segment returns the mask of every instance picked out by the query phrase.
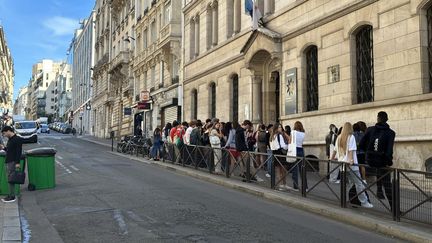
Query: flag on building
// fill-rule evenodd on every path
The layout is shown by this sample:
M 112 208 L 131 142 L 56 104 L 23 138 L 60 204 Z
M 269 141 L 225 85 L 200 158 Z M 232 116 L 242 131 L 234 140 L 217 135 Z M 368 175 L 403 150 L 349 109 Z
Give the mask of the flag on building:
M 253 15 L 253 1 L 251 0 L 245 0 L 245 13 L 252 17 Z

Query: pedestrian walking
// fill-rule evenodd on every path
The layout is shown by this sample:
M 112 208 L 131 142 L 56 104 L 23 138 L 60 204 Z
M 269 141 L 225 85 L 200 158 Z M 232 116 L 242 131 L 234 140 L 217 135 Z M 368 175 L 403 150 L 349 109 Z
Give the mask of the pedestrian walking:
M 364 190 L 365 187 L 363 183 L 359 172 L 358 161 L 356 152 L 357 148 L 355 138 L 353 135 L 353 128 L 352 123 L 346 122 L 343 127 L 341 134 L 337 139 L 335 149 L 331 158 L 331 159 L 335 159 L 336 156 L 339 162 L 345 162 L 349 164 L 350 168 L 346 169 L 346 173 L 348 181 L 347 191 L 349 191 L 354 184 L 357 192 L 361 192 L 358 196 L 359 201 L 361 202 L 361 206 L 367 208 L 371 208 L 374 206 L 368 202 L 368 198 Z
M 13 128 L 10 126 L 4 126 L 2 130 L 2 135 L 8 138 L 8 142 L 6 147 L 0 143 L 0 149 L 4 149 L 6 152 L 6 156 L 5 160 L 6 166 L 5 166 L 7 178 L 18 169 L 20 169 L 20 161 L 22 153 L 22 142 L 23 144 L 22 138 L 16 135 Z M 3 202 L 15 202 L 15 184 L 9 182 L 9 195 L 2 199 Z
M 257 152 L 259 153 L 256 158 L 256 161 L 258 168 L 266 161 L 266 157 L 267 156 L 263 155 L 267 153 L 267 144 L 266 128 L 264 124 L 260 124 L 262 125 L 259 125 L 258 130 L 256 133 L 257 148 Z
M 379 199 L 384 199 L 383 187 L 384 185 L 385 194 L 388 200 L 390 207 L 393 207 L 391 174 L 387 173 L 389 167 L 393 166 L 393 149 L 395 137 L 395 133 L 387 123 L 388 119 L 387 113 L 383 111 L 380 111 L 377 116 L 377 121 L 376 125 L 368 128 L 365 133 L 359 144 L 360 148 L 365 151 L 365 160 L 368 165 L 377 169 L 377 179 L 382 177 L 382 179 L 377 181 L 377 195 Z

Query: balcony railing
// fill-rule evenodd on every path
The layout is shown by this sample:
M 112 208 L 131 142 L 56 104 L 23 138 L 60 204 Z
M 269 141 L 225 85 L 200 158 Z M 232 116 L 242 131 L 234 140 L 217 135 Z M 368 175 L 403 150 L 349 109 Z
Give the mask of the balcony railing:
M 112 72 L 117 68 L 120 67 L 125 64 L 128 64 L 130 60 L 130 55 L 129 51 L 122 51 L 117 54 L 117 55 L 111 62 L 109 71 Z
M 103 56 L 97 63 L 94 67 L 94 69 L 95 71 L 102 66 L 108 63 L 109 59 L 108 53 L 104 54 Z

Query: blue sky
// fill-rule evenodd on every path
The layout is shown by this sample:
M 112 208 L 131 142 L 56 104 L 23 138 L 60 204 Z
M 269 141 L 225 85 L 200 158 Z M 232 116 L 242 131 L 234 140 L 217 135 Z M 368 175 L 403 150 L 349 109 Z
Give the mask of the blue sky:
M 79 25 L 79 20 L 89 16 L 96 1 L 90 0 L 0 0 L 0 22 L 5 31 L 7 42 L 12 54 L 14 60 L 15 76 L 14 99 L 16 98 L 19 88 L 28 84 L 28 80 L 31 78 L 32 66 L 35 63 L 43 59 L 53 59 L 58 61 L 66 59 L 66 52 L 70 44 L 73 37 L 74 31 Z

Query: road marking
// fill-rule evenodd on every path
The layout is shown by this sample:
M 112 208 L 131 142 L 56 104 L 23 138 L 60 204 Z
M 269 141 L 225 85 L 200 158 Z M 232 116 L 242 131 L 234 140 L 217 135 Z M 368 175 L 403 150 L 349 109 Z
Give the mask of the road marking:
M 22 231 L 23 233 L 23 243 L 29 243 L 30 241 L 31 235 L 31 231 L 27 219 L 23 216 L 20 217 Z
M 56 163 L 65 170 L 68 174 L 72 174 L 72 171 L 70 170 L 64 165 L 60 162 L 56 160 Z
M 79 169 L 73 165 L 70 166 L 73 170 L 78 171 L 79 171 Z
M 122 215 L 120 210 L 116 209 L 118 210 L 114 210 L 114 214 L 113 216 L 116 221 L 117 222 L 120 229 L 120 233 L 123 235 L 129 234 L 128 233 L 127 226 L 124 220 L 123 215 Z
M 62 161 L 63 157 L 58 155 L 57 158 L 61 159 Z

